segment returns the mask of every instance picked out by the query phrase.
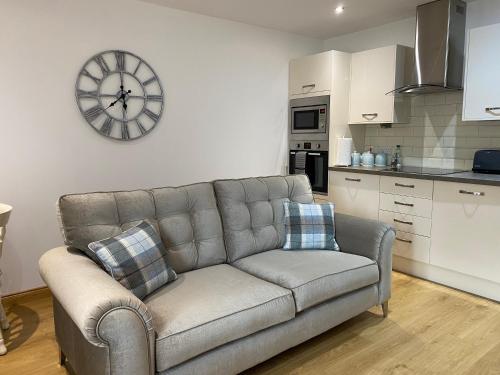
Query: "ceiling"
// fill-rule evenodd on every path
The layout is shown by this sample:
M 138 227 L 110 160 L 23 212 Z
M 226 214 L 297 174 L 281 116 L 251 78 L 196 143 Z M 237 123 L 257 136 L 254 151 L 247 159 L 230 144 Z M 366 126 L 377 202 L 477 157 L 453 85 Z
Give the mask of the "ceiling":
M 381 25 L 414 16 L 416 6 L 432 0 L 141 0 L 182 10 L 244 23 L 312 37 L 324 39 Z M 345 10 L 342 14 L 336 15 L 334 9 L 340 5 L 344 6 Z

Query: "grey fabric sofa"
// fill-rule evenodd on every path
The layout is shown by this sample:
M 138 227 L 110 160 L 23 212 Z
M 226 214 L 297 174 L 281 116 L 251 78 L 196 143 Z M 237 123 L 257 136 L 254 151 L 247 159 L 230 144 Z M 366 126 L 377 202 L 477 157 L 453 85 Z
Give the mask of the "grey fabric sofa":
M 217 181 L 172 188 L 68 195 L 61 197 L 58 204 L 65 246 L 48 251 L 40 259 L 40 273 L 53 294 L 56 335 L 63 364 L 66 359 L 77 374 L 113 374 L 126 375 L 169 374 L 233 374 L 245 370 L 311 338 L 377 305 L 383 305 L 385 315 L 391 290 L 391 249 L 395 233 L 389 225 L 339 214 L 335 215 L 336 237 L 342 252 L 313 250 L 307 251 L 284 251 L 283 201 L 314 202 L 307 176 L 295 175 Z M 177 280 L 161 288 L 141 301 L 116 281 L 79 250 L 92 241 L 115 235 L 137 224 L 145 219 L 157 228 L 168 252 L 168 260 L 179 275 Z

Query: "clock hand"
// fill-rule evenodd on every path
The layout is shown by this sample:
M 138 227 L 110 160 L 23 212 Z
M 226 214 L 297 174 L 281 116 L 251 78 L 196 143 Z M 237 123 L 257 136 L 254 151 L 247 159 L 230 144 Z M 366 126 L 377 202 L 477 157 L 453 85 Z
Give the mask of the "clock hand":
M 114 106 L 116 103 L 122 100 L 125 106 L 125 110 L 127 106 L 125 105 L 126 100 L 126 96 L 132 92 L 131 90 L 124 91 L 123 88 L 123 86 L 120 86 L 121 92 L 121 93 L 120 97 L 111 103 L 110 102 L 109 106 L 105 108 L 107 109 Z

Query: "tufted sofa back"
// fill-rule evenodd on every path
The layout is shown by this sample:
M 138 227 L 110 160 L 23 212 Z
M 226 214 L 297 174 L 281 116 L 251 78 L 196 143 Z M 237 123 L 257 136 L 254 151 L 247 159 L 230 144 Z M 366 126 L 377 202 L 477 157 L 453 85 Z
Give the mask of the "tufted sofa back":
M 289 176 L 279 176 L 241 179 L 237 180 L 219 180 L 214 182 L 214 186 L 223 224 L 226 249 L 229 261 L 233 262 L 240 258 L 264 251 L 283 247 L 284 241 L 284 213 L 283 202 L 287 200 L 303 203 L 313 203 L 313 197 L 309 180 L 306 175 L 291 175 Z
M 104 192 L 66 195 L 59 198 L 58 207 L 63 235 L 66 245 L 85 251 L 90 242 L 114 236 L 136 225 L 144 219 L 156 227 L 168 252 L 168 262 L 178 273 L 226 262 L 226 254 L 220 217 L 211 183 L 200 183 L 178 187 L 170 187 L 147 190 Z

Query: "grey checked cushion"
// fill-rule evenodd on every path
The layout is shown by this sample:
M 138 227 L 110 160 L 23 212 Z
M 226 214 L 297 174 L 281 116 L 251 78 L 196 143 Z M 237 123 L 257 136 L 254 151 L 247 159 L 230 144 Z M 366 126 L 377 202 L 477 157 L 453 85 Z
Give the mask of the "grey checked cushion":
M 90 243 L 88 247 L 112 277 L 134 293 L 138 298 L 142 299 L 160 287 L 177 278 L 175 271 L 166 263 L 167 252 L 154 228 L 148 222 L 143 221 L 136 226 L 125 231 L 117 236 Z
M 334 206 L 332 203 L 322 204 L 304 204 L 284 201 L 285 223 L 285 243 L 283 248 L 288 250 L 292 249 L 303 250 L 311 249 L 320 250 L 331 250 L 340 251 L 339 247 L 335 239 L 334 222 Z
M 304 203 L 313 203 L 313 197 L 310 183 L 306 175 L 292 175 L 288 176 L 278 176 L 250 178 L 235 180 L 220 180 L 213 182 L 224 229 L 224 236 L 229 262 L 257 253 L 282 247 L 285 240 L 283 201 L 289 201 Z

